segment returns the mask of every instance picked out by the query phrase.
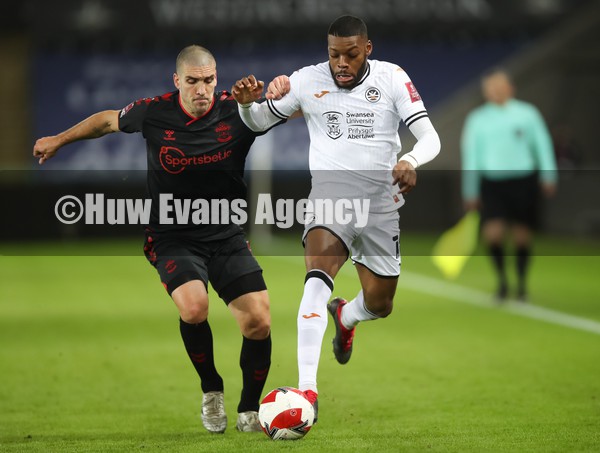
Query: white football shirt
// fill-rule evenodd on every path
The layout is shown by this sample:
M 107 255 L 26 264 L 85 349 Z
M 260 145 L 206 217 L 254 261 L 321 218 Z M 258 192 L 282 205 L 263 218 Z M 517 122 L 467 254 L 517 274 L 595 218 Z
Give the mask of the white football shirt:
M 312 177 L 311 197 L 326 198 L 371 199 L 371 212 L 388 212 L 398 208 L 405 202 L 397 185 L 392 185 L 392 171 L 401 148 L 398 128 L 401 120 L 407 125 L 418 140 L 413 150 L 401 156 L 415 167 L 428 162 L 436 156 L 440 148 L 439 138 L 429 119 L 419 93 L 404 70 L 395 64 L 370 59 L 359 83 L 352 89 L 339 88 L 334 82 L 327 62 L 302 68 L 290 76 L 290 91 L 280 100 L 269 100 L 261 104 L 253 103 L 239 106 L 240 116 L 249 128 L 256 131 L 263 131 L 286 119 L 296 111 L 301 110 L 307 123 L 310 136 L 309 164 Z
M 309 164 L 312 177 L 312 188 L 311 197 L 322 196 L 350 198 L 370 198 L 372 212 L 389 212 L 405 203 L 397 185 L 393 186 L 392 170 L 402 149 L 397 129 L 402 120 L 408 127 L 414 122 L 429 115 L 414 85 L 404 70 L 395 64 L 374 60 L 368 60 L 367 69 L 358 84 L 350 90 L 338 87 L 334 82 L 328 62 L 302 68 L 290 76 L 291 91 L 279 100 L 270 100 L 266 102 L 271 114 L 280 119 L 286 119 L 300 108 L 306 121 L 310 137 Z

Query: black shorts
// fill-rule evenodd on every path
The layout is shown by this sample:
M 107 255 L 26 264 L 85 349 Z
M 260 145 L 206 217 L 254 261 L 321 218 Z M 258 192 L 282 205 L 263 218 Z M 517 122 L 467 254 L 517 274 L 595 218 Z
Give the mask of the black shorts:
M 192 280 L 202 280 L 208 290 L 208 281 L 227 304 L 239 296 L 252 292 L 266 290 L 266 285 L 262 276 L 262 269 L 252 254 L 242 231 L 226 239 L 212 240 L 200 239 L 191 231 L 184 231 L 155 233 L 147 230 L 144 247 L 144 253 L 149 262 L 155 267 L 166 290 L 170 295 L 177 287 Z
M 483 178 L 481 182 L 481 222 L 494 219 L 501 219 L 512 222 L 529 226 L 531 228 L 536 228 L 538 224 L 539 192 L 538 175 L 536 173 L 524 177 L 514 178 L 503 180 L 492 180 Z

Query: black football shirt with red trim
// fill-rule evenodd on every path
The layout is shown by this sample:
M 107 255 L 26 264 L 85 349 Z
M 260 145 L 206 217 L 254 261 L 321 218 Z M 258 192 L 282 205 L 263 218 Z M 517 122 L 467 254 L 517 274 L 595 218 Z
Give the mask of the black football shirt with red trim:
M 210 201 L 214 199 L 245 199 L 247 186 L 243 178 L 245 162 L 250 147 L 259 133 L 252 132 L 239 117 L 237 103 L 227 91 L 215 93 L 211 107 L 203 116 L 197 118 L 190 116 L 180 104 L 179 91 L 173 91 L 157 97 L 140 99 L 123 108 L 119 116 L 119 129 L 125 133 L 142 132 L 147 144 L 147 191 L 152 203 L 149 228 L 158 232 L 176 229 L 192 229 L 202 236 L 211 239 L 225 238 L 239 232 L 240 228 L 233 224 L 206 224 L 196 225 L 188 219 L 187 223 L 177 224 L 175 211 L 171 211 L 168 216 L 173 220 L 173 224 L 161 224 L 160 211 L 160 194 L 169 194 L 185 203 L 200 199 Z

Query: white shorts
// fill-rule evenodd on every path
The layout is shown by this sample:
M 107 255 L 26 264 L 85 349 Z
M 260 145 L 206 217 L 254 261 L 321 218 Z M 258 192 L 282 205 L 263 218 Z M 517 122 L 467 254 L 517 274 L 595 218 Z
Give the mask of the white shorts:
M 315 228 L 322 228 L 331 232 L 344 244 L 352 261 L 363 265 L 377 276 L 387 278 L 399 276 L 401 259 L 399 241 L 400 231 L 398 210 L 386 213 L 369 213 L 365 226 L 356 226 L 356 222 L 350 222 L 346 224 L 341 224 L 337 222 L 326 222 L 314 216 L 310 220 L 306 225 L 302 238 L 304 242 L 309 231 Z

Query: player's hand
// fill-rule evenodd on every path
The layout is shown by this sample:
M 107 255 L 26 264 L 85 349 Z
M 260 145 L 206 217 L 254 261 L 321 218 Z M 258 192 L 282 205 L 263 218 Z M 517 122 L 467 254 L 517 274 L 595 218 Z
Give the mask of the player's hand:
M 265 97 L 268 99 L 273 99 L 275 100 L 280 99 L 288 93 L 290 92 L 291 86 L 289 79 L 286 75 L 280 75 L 275 78 L 269 83 Z
M 44 137 L 37 140 L 34 146 L 33 151 L 33 156 L 39 158 L 38 164 L 42 165 L 49 159 L 53 157 L 57 152 L 60 147 L 60 145 L 55 135 L 51 137 Z
M 409 193 L 415 186 L 417 181 L 417 174 L 415 168 L 408 162 L 404 160 L 400 160 L 394 167 L 392 171 L 393 181 L 393 185 L 398 184 L 400 188 L 400 193 L 405 194 Z
M 250 75 L 237 81 L 232 87 L 232 95 L 237 102 L 241 104 L 248 104 L 256 101 L 261 98 L 264 87 L 264 82 L 257 80 L 254 75 Z

